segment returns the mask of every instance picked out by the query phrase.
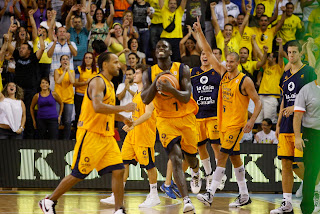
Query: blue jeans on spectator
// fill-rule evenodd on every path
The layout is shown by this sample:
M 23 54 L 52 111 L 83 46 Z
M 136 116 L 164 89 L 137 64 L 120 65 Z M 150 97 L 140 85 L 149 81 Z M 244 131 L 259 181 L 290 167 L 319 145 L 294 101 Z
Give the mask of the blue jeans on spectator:
M 14 132 L 10 129 L 6 129 L 0 128 L 0 140 L 7 139 L 23 139 L 23 134 L 24 133 L 18 134 Z
M 51 119 L 38 119 L 38 123 L 37 125 L 39 133 L 39 139 L 51 139 L 55 140 L 58 139 L 58 120 L 57 118 L 53 118 Z
M 71 127 L 71 123 L 73 108 L 73 104 L 68 104 L 64 103 L 64 107 L 61 120 L 63 123 L 64 125 L 63 138 L 61 139 L 68 140 L 70 139 Z M 60 112 L 60 106 L 57 102 L 56 109 L 57 107 L 57 112 Z
M 139 45 L 140 51 L 141 51 L 146 54 L 146 58 L 148 58 L 147 56 L 149 48 L 150 32 L 148 28 L 144 28 L 146 29 L 138 29 L 139 33 Z

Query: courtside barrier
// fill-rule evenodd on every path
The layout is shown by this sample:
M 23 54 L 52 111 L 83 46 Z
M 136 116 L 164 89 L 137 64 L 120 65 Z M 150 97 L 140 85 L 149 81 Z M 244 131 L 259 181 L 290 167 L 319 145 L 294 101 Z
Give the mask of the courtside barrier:
M 63 178 L 71 172 L 70 165 L 72 164 L 73 150 L 76 141 L 65 141 L 61 140 L 57 141 L 43 140 L 0 140 L 0 187 L 5 188 L 55 188 Z M 246 178 L 248 182 L 249 191 L 258 192 L 281 192 L 281 163 L 276 156 L 276 145 L 269 145 L 245 143 L 241 145 L 241 157 L 244 163 L 246 171 Z M 146 172 L 138 166 L 130 166 L 130 175 L 126 185 L 126 190 L 135 189 L 149 189 Z M 75 188 L 89 188 L 102 189 L 111 188 L 111 174 L 99 178 L 97 171 L 93 171 L 86 179 L 75 186 Z M 158 184 L 162 184 L 165 179 L 167 162 L 168 157 L 160 142 L 157 142 L 155 147 L 156 155 L 156 164 L 158 171 Z M 228 179 L 224 190 L 229 191 L 238 191 L 236 180 L 230 161 L 228 162 L 226 172 Z M 212 149 L 208 145 L 211 161 L 215 165 Z M 191 180 L 187 170 L 186 179 Z M 202 190 L 204 190 L 205 186 L 205 181 L 203 180 Z M 299 178 L 295 178 L 295 182 L 299 182 Z M 295 183 L 296 190 L 299 183 Z

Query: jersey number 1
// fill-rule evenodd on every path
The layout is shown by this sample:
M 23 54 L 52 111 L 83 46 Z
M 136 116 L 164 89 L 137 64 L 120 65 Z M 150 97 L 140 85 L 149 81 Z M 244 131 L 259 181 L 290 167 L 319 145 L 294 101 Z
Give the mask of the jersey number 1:
M 178 110 L 178 104 L 179 103 L 175 102 L 172 104 L 175 105 L 176 109 L 177 112 Z

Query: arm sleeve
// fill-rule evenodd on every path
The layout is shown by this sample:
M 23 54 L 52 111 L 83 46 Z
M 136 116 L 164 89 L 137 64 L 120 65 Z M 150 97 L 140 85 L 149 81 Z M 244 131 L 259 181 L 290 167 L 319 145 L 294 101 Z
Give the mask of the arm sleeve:
M 295 100 L 294 109 L 294 111 L 303 112 L 307 111 L 306 110 L 306 99 L 307 97 L 306 93 L 307 87 L 311 84 L 308 84 L 304 86 L 300 91 Z

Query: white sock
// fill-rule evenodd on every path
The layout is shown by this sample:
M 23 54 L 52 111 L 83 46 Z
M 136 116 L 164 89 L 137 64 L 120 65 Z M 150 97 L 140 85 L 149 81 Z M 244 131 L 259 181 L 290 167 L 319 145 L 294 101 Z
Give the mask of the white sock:
M 170 187 L 170 185 L 168 185 L 164 184 L 165 187 Z
M 210 158 L 209 156 L 207 159 L 205 159 L 201 160 L 203 166 L 205 170 L 206 175 L 209 175 L 212 171 L 211 163 Z
M 239 189 L 239 193 L 242 195 L 249 195 L 247 185 L 245 179 L 245 170 L 243 165 L 239 167 L 234 169 L 235 171 L 235 173 Z
M 292 205 L 292 193 L 283 193 L 283 198 L 285 201 L 289 201 Z
M 188 203 L 192 203 L 189 197 L 190 196 L 186 196 L 183 198 L 184 204 Z
M 219 159 L 215 159 L 216 166 L 217 166 L 218 160 Z
M 209 192 L 213 195 L 215 194 L 216 190 L 220 184 L 223 177 L 225 173 L 225 168 L 217 166 L 215 171 L 213 175 L 213 179 L 210 187 L 208 190 L 208 192 Z
M 153 183 L 155 184 L 150 184 L 150 194 L 153 195 L 158 195 L 157 187 L 157 183 Z
M 123 186 L 125 190 L 125 188 L 126 182 L 123 182 Z

